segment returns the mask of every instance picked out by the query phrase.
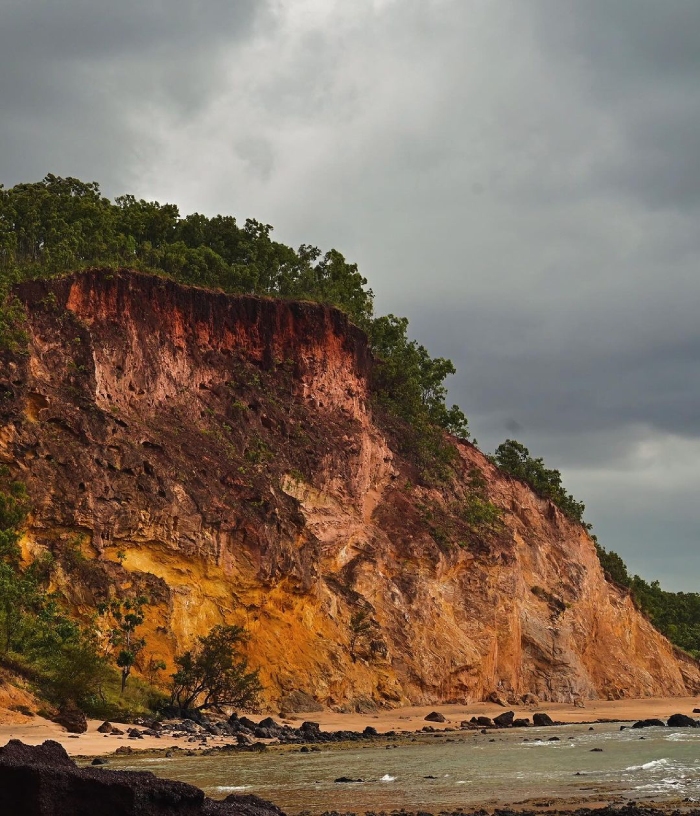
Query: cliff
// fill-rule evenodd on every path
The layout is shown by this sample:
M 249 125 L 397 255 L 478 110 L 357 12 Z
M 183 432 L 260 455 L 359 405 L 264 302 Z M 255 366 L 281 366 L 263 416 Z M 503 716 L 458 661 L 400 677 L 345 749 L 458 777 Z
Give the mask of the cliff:
M 251 635 L 249 654 L 273 702 L 298 689 L 326 704 L 476 701 L 494 692 L 511 700 L 530 692 L 545 700 L 685 695 L 700 688 L 698 665 L 678 654 L 635 608 L 627 593 L 606 582 L 587 532 L 525 486 L 503 475 L 471 444 L 459 443 L 458 479 L 440 488 L 421 486 L 371 410 L 368 379 L 372 361 L 364 335 L 338 311 L 320 305 L 213 293 L 132 272 L 92 270 L 61 279 L 23 284 L 17 291 L 27 310 L 28 355 L 5 356 L 0 371 L 0 457 L 27 486 L 34 506 L 22 545 L 28 559 L 48 550 L 57 558 L 56 587 L 85 615 L 114 587 L 148 594 L 147 653 L 172 665 L 173 655 L 220 621 L 243 624 Z M 464 508 L 476 491 L 503 510 L 501 521 L 488 529 L 465 522 Z

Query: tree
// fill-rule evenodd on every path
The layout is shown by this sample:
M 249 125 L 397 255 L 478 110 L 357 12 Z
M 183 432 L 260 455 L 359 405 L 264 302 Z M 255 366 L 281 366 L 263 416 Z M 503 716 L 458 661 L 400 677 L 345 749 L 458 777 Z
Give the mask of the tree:
M 184 710 L 200 710 L 216 705 L 239 707 L 249 707 L 257 705 L 262 686 L 259 679 L 259 670 L 249 671 L 247 659 L 239 653 L 239 647 L 248 640 L 248 635 L 241 626 L 217 625 L 207 635 L 199 638 L 197 647 L 175 658 L 177 670 L 172 676 L 172 703 Z
M 541 497 L 550 499 L 556 505 L 571 519 L 583 524 L 583 513 L 585 509 L 585 505 L 577 500 L 565 490 L 562 484 L 560 471 L 546 467 L 542 458 L 533 458 L 527 448 L 516 440 L 508 439 L 498 447 L 492 460 L 500 469 L 526 483 Z
M 148 599 L 144 595 L 133 598 L 121 599 L 113 599 L 98 606 L 98 613 L 106 618 L 108 622 L 108 628 L 107 635 L 110 648 L 116 649 L 115 662 L 121 673 L 121 692 L 124 692 L 128 678 L 139 654 L 146 645 L 145 639 L 136 637 L 135 632 L 138 627 L 143 624 L 145 617 L 144 608 L 148 603 Z

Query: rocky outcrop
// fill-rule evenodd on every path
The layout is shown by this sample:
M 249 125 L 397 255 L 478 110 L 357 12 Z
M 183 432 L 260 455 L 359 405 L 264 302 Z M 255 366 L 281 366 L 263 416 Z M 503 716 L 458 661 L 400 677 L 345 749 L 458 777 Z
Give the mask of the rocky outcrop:
M 245 625 L 250 635 L 249 657 L 260 670 L 270 703 L 286 703 L 300 691 L 326 706 L 356 700 L 392 704 L 482 700 L 493 694 L 511 705 L 530 693 L 542 701 L 578 701 L 598 697 L 684 695 L 700 687 L 698 665 L 675 651 L 640 614 L 625 591 L 606 582 L 588 533 L 519 483 L 499 472 L 472 444 L 458 441 L 457 478 L 448 485 L 425 486 L 372 409 L 368 379 L 373 363 L 363 334 L 336 310 L 319 305 L 213 293 L 132 272 L 92 270 L 59 280 L 24 283 L 16 292 L 27 308 L 28 355 L 4 355 L 0 369 L 0 458 L 28 487 L 34 507 L 22 545 L 27 559 L 50 550 L 59 566 L 54 582 L 79 614 L 87 614 L 114 588 L 145 593 L 151 600 L 144 632 L 150 655 L 172 666 L 173 654 L 222 621 Z M 463 511 L 476 487 L 502 511 L 502 522 L 489 530 L 471 524 Z
M 53 717 L 53 721 L 65 728 L 67 732 L 75 734 L 85 733 L 88 728 L 87 720 L 85 715 L 74 703 L 68 702 L 62 706 L 58 713 Z
M 48 741 L 39 746 L 28 746 L 17 740 L 12 740 L 0 750 L 0 813 L 21 816 L 92 816 L 96 812 L 108 816 L 284 816 L 282 811 L 270 803 L 253 796 L 229 796 L 221 803 L 206 798 L 200 789 L 185 783 L 160 779 L 148 772 L 113 771 L 90 767 L 79 769 L 58 742 Z

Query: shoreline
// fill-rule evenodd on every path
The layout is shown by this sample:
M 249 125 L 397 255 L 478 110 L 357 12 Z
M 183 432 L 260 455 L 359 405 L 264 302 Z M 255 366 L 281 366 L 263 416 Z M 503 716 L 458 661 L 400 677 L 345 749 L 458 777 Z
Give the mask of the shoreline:
M 368 725 L 378 730 L 379 736 L 388 731 L 416 733 L 429 725 L 437 732 L 460 728 L 460 723 L 481 716 L 493 718 L 509 710 L 514 711 L 516 718 L 530 718 L 537 712 L 547 713 L 556 723 L 588 725 L 603 722 L 627 723 L 650 718 L 666 719 L 674 713 L 692 714 L 694 708 L 700 707 L 698 697 L 632 699 L 609 701 L 589 701 L 582 707 L 561 703 L 544 703 L 540 705 L 516 705 L 505 708 L 490 702 L 467 704 L 422 705 L 378 711 L 371 714 L 343 714 L 330 711 L 291 714 L 283 718 L 276 712 L 265 712 L 248 715 L 257 720 L 269 716 L 297 727 L 304 721 L 317 722 L 322 731 L 349 731 L 362 732 Z M 127 736 L 104 735 L 96 731 L 103 720 L 88 720 L 88 731 L 80 735 L 69 734 L 61 726 L 37 716 L 31 717 L 5 710 L 0 712 L 0 747 L 13 738 L 30 745 L 37 745 L 49 739 L 59 742 L 71 756 L 89 758 L 113 755 L 120 747 L 130 747 L 129 754 L 178 748 L 196 752 L 232 744 L 231 737 L 209 737 L 206 747 L 190 742 L 187 737 L 164 736 L 160 738 L 147 736 L 135 741 Z M 445 717 L 444 723 L 426 722 L 425 716 L 434 710 Z M 112 723 L 125 731 L 133 725 L 116 722 Z

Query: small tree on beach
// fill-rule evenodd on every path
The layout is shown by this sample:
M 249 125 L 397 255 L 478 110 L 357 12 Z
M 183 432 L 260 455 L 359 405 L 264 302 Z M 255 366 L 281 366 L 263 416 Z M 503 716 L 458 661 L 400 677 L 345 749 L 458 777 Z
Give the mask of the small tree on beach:
M 184 710 L 200 710 L 217 705 L 248 708 L 257 706 L 262 686 L 259 679 L 259 670 L 249 671 L 247 659 L 239 653 L 239 647 L 249 639 L 243 627 L 219 625 L 212 629 L 208 635 L 198 638 L 198 646 L 175 658 L 177 670 L 172 676 L 171 702 Z

